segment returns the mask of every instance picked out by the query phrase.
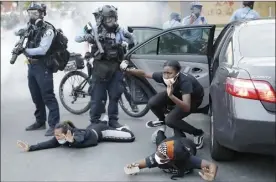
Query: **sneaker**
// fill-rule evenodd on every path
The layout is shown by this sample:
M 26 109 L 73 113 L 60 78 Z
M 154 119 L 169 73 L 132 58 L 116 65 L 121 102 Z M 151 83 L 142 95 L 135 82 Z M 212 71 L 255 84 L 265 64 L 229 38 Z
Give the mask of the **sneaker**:
M 28 131 L 41 130 L 42 130 L 46 129 L 46 125 L 44 122 L 43 124 L 35 122 L 35 123 L 29 126 L 24 130 Z
M 146 123 L 146 127 L 149 128 L 157 127 L 165 125 L 165 123 L 166 122 L 157 120 L 155 121 L 149 121 Z
M 152 134 L 151 139 L 152 143 L 156 144 L 156 140 L 158 132 L 161 131 L 165 132 L 166 130 L 166 126 L 164 126 L 166 125 L 162 126 L 159 128 Z
M 54 128 L 50 128 L 46 131 L 45 136 L 54 136 Z
M 196 149 L 201 149 L 203 147 L 203 143 L 204 137 L 203 136 L 204 134 L 198 136 L 194 136 L 194 142 L 196 146 Z

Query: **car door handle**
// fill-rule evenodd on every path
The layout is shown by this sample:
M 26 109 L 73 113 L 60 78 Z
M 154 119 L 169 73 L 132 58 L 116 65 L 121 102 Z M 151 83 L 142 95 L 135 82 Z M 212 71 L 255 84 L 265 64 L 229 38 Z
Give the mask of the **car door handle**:
M 225 71 L 227 69 L 224 67 L 220 67 L 220 71 L 221 70 Z

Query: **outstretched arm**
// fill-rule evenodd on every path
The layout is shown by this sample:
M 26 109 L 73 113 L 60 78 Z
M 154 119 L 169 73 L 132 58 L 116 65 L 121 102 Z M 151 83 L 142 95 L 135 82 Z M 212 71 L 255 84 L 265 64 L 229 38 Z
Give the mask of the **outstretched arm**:
M 61 144 L 60 145 L 54 136 L 53 138 L 47 141 L 39 143 L 35 145 L 32 145 L 30 146 L 28 151 L 34 151 L 46 149 L 55 148 L 60 146 Z
M 158 164 L 155 159 L 154 156 L 156 154 L 153 154 L 149 156 L 142 160 L 135 162 L 131 164 L 130 164 L 126 166 L 130 168 L 133 167 L 137 167 L 135 166 L 139 167 L 139 169 L 149 168 L 153 168 L 158 166 Z
M 148 78 L 152 79 L 152 75 L 154 74 L 150 73 L 147 73 L 140 69 L 128 69 L 127 67 L 126 72 L 128 73 L 136 76 Z

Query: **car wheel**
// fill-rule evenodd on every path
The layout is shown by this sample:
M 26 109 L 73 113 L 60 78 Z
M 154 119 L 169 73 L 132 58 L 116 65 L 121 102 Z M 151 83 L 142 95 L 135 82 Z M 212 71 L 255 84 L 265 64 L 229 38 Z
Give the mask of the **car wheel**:
M 217 142 L 214 127 L 214 123 L 215 121 L 213 115 L 212 109 L 211 108 L 211 113 L 210 130 L 210 153 L 212 158 L 217 161 L 229 161 L 234 159 L 234 154 L 235 152 L 221 145 Z

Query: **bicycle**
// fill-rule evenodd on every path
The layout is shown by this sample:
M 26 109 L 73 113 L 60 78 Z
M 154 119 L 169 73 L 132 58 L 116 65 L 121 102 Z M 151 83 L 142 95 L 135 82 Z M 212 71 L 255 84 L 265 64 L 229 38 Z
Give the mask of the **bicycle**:
M 78 115 L 82 114 L 90 110 L 90 99 L 84 107 L 78 110 L 76 110 L 67 105 L 64 99 L 64 86 L 67 81 L 68 80 L 72 77 L 77 76 L 83 77 L 83 81 L 75 87 L 72 84 L 72 89 L 69 96 L 70 96 L 74 99 L 70 102 L 73 104 L 80 98 L 91 97 L 88 93 L 88 89 L 84 90 L 85 86 L 90 83 L 89 82 L 93 75 L 92 73 L 92 69 L 93 67 L 91 62 L 90 64 L 90 61 L 92 57 L 82 57 L 81 54 L 71 53 L 70 54 L 70 59 L 64 70 L 66 73 L 64 77 L 62 79 L 59 86 L 59 95 L 61 102 L 65 109 L 71 113 Z M 129 86 L 127 77 L 124 77 L 123 82 L 124 91 L 120 99 L 119 100 L 119 104 L 123 111 L 128 115 L 132 117 L 136 117 L 137 118 L 142 117 L 147 114 L 149 110 L 148 106 L 147 106 L 143 109 L 140 112 L 137 106 L 138 105 L 133 104 Z M 124 95 L 131 108 L 131 110 L 130 110 L 126 107 L 126 103 L 123 101 L 122 96 Z M 84 59 L 86 62 L 87 74 L 81 70 L 85 68 Z M 105 110 L 102 112 L 105 113 Z

